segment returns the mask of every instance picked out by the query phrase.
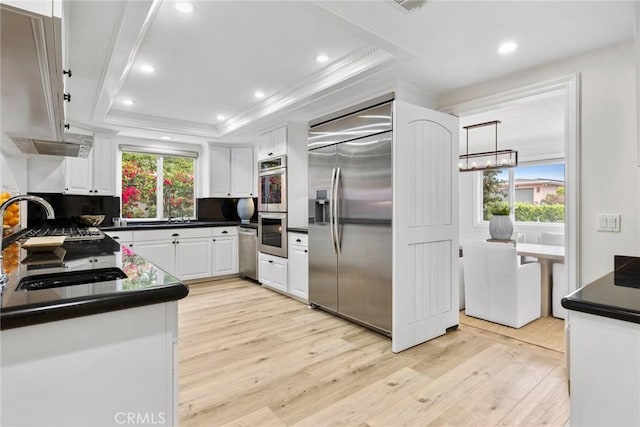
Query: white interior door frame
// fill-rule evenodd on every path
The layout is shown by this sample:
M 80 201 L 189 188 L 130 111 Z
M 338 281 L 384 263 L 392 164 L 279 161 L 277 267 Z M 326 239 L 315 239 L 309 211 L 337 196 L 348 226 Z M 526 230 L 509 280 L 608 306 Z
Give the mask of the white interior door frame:
M 580 102 L 580 74 L 577 73 L 502 92 L 439 108 L 440 111 L 458 116 L 464 116 L 484 112 L 501 107 L 524 98 L 555 91 L 562 91 L 564 95 L 565 128 L 564 141 L 566 191 L 565 196 L 565 261 L 569 291 L 577 289 L 580 283 L 580 204 L 581 200 L 580 185 L 580 137 L 581 133 Z

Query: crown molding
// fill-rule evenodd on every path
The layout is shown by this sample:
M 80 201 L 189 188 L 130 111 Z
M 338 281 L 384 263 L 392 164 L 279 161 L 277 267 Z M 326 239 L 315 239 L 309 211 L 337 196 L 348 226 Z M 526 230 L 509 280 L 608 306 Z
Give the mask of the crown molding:
M 235 131 L 255 121 L 275 113 L 311 97 L 316 94 L 373 68 L 389 62 L 395 59 L 394 55 L 373 45 L 369 45 L 335 62 L 316 73 L 304 79 L 292 88 L 282 91 L 266 99 L 254 107 L 227 120 L 220 130 L 220 135 L 225 135 Z
M 216 138 L 220 135 L 217 126 L 194 122 L 172 119 L 162 117 L 111 109 L 102 122 L 108 124 L 133 128 L 163 132 L 182 134 L 210 138 Z

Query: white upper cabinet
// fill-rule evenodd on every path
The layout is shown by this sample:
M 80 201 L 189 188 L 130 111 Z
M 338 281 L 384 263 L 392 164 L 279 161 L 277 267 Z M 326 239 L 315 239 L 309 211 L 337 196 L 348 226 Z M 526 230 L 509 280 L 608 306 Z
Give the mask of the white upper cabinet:
M 96 134 L 94 138 L 94 143 L 92 160 L 93 180 L 93 195 L 115 195 L 116 154 L 115 145 L 115 139 L 112 135 L 106 137 Z
M 88 158 L 75 158 L 69 157 L 65 158 L 65 181 L 64 193 L 72 194 L 112 196 L 115 194 L 115 172 L 116 167 L 115 156 L 114 135 L 101 135 L 97 134 L 94 138 L 94 144 Z
M 257 195 L 254 191 L 256 183 L 254 160 L 254 151 L 253 147 L 245 147 L 241 148 L 235 148 L 231 149 L 231 192 L 234 197 L 253 197 Z
M 226 147 L 210 146 L 209 157 L 210 173 L 209 171 L 210 181 L 210 197 L 231 197 L 231 177 L 230 173 L 231 169 L 231 153 L 230 148 Z
M 640 3 L 635 2 L 635 10 L 634 8 L 635 16 L 635 48 L 636 70 L 636 94 L 637 116 L 637 127 L 638 131 L 637 135 L 638 153 L 638 157 L 637 162 L 640 167 Z
M 275 156 L 283 155 L 287 153 L 287 127 L 283 126 L 272 131 L 259 136 L 258 141 L 259 148 L 258 151 L 259 160 Z
M 209 150 L 210 180 L 210 188 L 209 197 L 255 197 L 256 193 L 255 189 L 257 184 L 255 170 L 254 151 L 254 147 L 241 147 L 233 148 L 222 146 L 211 145 Z

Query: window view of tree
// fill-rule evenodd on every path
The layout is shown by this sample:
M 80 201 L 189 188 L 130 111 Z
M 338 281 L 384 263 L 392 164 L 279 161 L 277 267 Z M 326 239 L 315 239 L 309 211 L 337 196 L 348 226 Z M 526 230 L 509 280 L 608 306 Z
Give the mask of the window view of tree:
M 163 217 L 167 218 L 174 217 L 195 217 L 194 204 L 194 159 L 182 157 L 164 157 L 163 180 L 164 205 L 163 213 Z
M 490 213 L 495 204 L 501 202 L 508 201 L 508 192 L 505 188 L 505 185 L 508 185 L 508 180 L 504 178 L 505 174 L 505 170 L 501 169 L 499 170 L 488 170 L 483 172 L 483 220 L 487 221 L 491 219 L 492 214 Z
M 185 217 L 190 218 L 195 217 L 195 189 L 194 185 L 195 159 L 186 157 L 168 156 L 142 153 L 122 152 L 122 180 L 121 211 L 123 217 L 144 219 L 155 218 Z
M 122 192 L 121 199 L 122 207 L 121 211 L 124 218 L 155 218 L 157 213 L 157 176 L 158 156 L 150 154 L 134 153 L 122 152 Z
M 560 223 L 564 222 L 565 212 L 564 164 L 560 163 L 519 166 L 510 170 L 492 170 L 483 172 L 483 220 L 489 220 L 491 216 L 489 212 L 495 203 L 501 201 L 509 201 L 512 195 L 515 202 L 511 208 L 517 222 L 533 222 Z

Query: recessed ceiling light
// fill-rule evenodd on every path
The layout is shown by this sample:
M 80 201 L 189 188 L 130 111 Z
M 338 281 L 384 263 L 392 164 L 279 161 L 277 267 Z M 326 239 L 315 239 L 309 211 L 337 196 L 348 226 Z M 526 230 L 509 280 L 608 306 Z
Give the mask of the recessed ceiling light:
M 217 120 L 222 121 L 226 119 L 226 116 L 222 114 L 218 114 L 217 116 Z
M 150 74 L 154 72 L 155 70 L 156 69 L 152 66 L 148 64 L 147 64 L 140 66 L 140 70 L 145 73 Z
M 255 98 L 260 99 L 264 98 L 265 95 L 264 94 L 262 91 L 258 91 L 254 92 L 254 94 Z
M 131 105 L 135 104 L 135 101 L 131 99 L 125 99 L 121 102 L 126 105 Z
M 175 7 L 179 12 L 184 13 L 190 13 L 194 11 L 194 7 L 192 3 L 185 1 L 178 1 L 175 3 Z
M 498 49 L 498 53 L 501 55 L 507 55 L 514 52 L 518 47 L 518 44 L 514 42 L 510 41 L 509 42 L 505 42 L 500 45 Z
M 329 59 L 329 57 L 327 55 L 321 54 L 317 56 L 316 57 L 316 61 L 320 63 L 324 63 L 328 61 Z
M 170 140 L 173 139 L 169 136 L 161 136 L 161 139 L 166 140 Z

